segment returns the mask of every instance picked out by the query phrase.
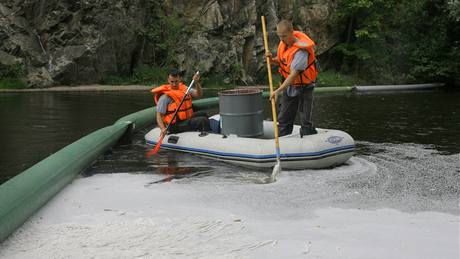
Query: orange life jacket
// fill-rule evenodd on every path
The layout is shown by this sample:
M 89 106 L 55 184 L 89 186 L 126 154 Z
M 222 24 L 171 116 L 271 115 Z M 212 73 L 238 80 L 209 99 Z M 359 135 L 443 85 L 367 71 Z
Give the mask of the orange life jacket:
M 161 95 L 165 94 L 169 96 L 173 101 L 168 105 L 167 110 L 162 119 L 164 123 L 169 124 L 171 121 L 176 110 L 184 96 L 187 90 L 187 86 L 180 82 L 178 89 L 174 89 L 169 85 L 163 85 L 155 88 L 150 91 L 154 94 L 155 105 L 157 104 L 159 99 Z M 185 120 L 191 118 L 193 113 L 192 106 L 192 97 L 188 94 L 180 108 L 180 109 L 176 117 L 172 123 L 176 123 L 176 119 Z
M 306 50 L 309 55 L 307 63 L 307 68 L 299 74 L 299 75 L 292 83 L 293 86 L 307 85 L 315 81 L 318 73 L 316 68 L 315 61 L 315 55 L 313 49 L 313 47 L 315 44 L 307 35 L 299 31 L 293 31 L 294 37 L 298 39 L 290 48 L 281 40 L 278 47 L 278 52 L 277 57 L 280 65 L 279 72 L 285 80 L 289 75 L 291 70 L 290 67 L 293 60 L 296 52 L 301 49 Z

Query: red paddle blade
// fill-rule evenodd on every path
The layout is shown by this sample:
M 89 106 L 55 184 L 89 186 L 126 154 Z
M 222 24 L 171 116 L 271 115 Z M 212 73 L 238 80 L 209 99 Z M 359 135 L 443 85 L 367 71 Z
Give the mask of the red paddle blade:
M 159 140 L 155 146 L 155 147 L 151 149 L 151 150 L 146 153 L 146 155 L 149 159 L 149 157 L 156 154 L 159 150 L 164 137 L 162 135 Z

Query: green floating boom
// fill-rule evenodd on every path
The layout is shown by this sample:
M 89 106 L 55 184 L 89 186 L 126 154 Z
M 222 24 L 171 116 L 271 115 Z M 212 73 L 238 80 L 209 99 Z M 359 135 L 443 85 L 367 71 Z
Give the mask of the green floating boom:
M 102 153 L 115 144 L 124 133 L 129 124 L 125 123 L 121 123 L 100 129 L 86 136 L 67 146 L 11 179 L 0 186 L 0 241 L 3 241 L 11 233 L 20 226 L 32 215 L 58 192 L 69 183 L 83 170 Z

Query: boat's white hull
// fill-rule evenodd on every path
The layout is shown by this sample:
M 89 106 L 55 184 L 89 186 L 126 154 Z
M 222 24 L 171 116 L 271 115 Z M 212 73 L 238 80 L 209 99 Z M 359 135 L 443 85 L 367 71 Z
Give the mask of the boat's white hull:
M 273 167 L 276 163 L 276 159 L 275 146 L 273 138 L 273 123 L 268 121 L 264 121 L 264 136 L 260 138 L 244 138 L 232 135 L 225 137 L 223 135 L 210 133 L 205 136 L 200 136 L 200 132 L 187 132 L 168 135 L 164 138 L 161 148 L 196 154 L 205 156 L 227 162 L 250 167 L 267 168 Z M 280 137 L 281 168 L 286 169 L 324 168 L 336 166 L 344 163 L 354 154 L 355 144 L 351 136 L 343 131 L 327 129 L 318 129 L 318 134 L 306 136 L 300 139 L 299 130 L 299 126 L 295 126 L 292 135 Z M 144 136 L 149 145 L 155 145 L 159 139 L 160 133 L 160 128 L 154 128 Z

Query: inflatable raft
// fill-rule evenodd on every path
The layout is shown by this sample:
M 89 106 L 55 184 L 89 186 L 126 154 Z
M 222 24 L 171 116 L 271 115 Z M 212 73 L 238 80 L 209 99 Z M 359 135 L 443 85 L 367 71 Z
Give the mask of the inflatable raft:
M 273 122 L 264 120 L 263 124 L 264 134 L 257 138 L 239 137 L 235 135 L 224 135 L 212 133 L 188 132 L 166 135 L 160 148 L 196 154 L 248 167 L 267 168 L 273 167 L 276 163 L 276 157 L 274 143 L 274 137 Z M 280 140 L 281 165 L 283 169 L 315 169 L 333 167 L 344 163 L 354 154 L 355 148 L 355 143 L 351 136 L 345 132 L 337 130 L 327 129 L 317 129 L 319 133 L 300 138 L 299 131 L 300 126 L 296 125 L 294 127 L 293 134 L 281 137 Z M 160 128 L 154 128 L 145 135 L 146 142 L 151 145 L 155 145 L 160 137 Z

